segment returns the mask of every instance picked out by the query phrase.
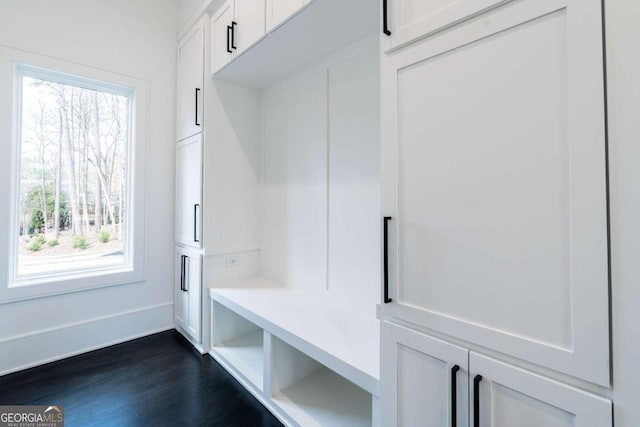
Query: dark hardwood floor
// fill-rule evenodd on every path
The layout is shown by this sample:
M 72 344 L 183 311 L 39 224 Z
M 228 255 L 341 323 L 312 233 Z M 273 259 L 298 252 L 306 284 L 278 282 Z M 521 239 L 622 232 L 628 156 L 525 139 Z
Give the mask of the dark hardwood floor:
M 267 410 L 208 355 L 200 355 L 175 331 L 168 331 L 16 373 L 0 377 L 0 405 L 26 404 L 33 405 L 64 405 L 65 426 L 246 426 L 282 426 Z

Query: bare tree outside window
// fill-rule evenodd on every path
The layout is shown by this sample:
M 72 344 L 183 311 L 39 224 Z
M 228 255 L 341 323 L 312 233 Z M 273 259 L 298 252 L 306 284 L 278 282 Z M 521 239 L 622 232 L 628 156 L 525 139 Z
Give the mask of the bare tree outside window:
M 121 94 L 23 75 L 22 80 L 20 162 L 18 237 L 18 276 L 35 275 L 118 266 L 124 264 L 127 233 L 127 153 L 130 98 Z

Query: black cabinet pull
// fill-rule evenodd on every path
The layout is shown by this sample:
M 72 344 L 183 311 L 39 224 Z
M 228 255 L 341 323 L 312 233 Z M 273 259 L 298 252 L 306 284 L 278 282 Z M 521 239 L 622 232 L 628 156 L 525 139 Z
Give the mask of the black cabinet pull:
M 184 272 L 184 281 L 183 290 L 184 292 L 188 292 L 189 288 L 189 276 L 188 272 L 189 264 L 189 257 L 186 255 L 184 255 L 184 265 L 185 263 Z
M 186 291 L 185 282 L 186 277 L 185 274 L 186 268 L 185 270 L 186 264 L 186 255 L 181 255 L 181 262 L 180 283 L 180 290 L 182 291 Z
M 196 126 L 200 126 L 200 124 L 198 121 L 198 96 L 201 89 L 199 88 L 195 88 L 195 124 Z
M 236 29 L 237 23 L 234 21 L 232 21 L 231 32 L 231 48 L 235 50 L 236 49 L 237 49 L 235 38 Z
M 232 51 L 230 45 L 231 38 L 230 33 L 232 32 L 232 28 L 231 26 L 227 26 L 227 51 L 228 53 L 232 53 Z
M 473 384 L 474 390 L 473 389 L 474 397 L 473 395 L 474 403 L 474 427 L 480 427 L 480 411 L 479 407 L 480 403 L 480 398 L 479 391 L 480 383 L 483 378 L 481 375 L 476 375 L 473 380 L 474 386 Z
M 457 427 L 457 374 L 460 368 L 459 365 L 454 365 L 451 369 L 451 427 Z
M 390 36 L 391 32 L 388 27 L 388 0 L 383 0 L 383 33 L 388 36 Z
M 383 247 L 383 253 L 384 263 L 383 261 L 384 269 L 384 304 L 392 302 L 392 300 L 389 296 L 389 280 L 388 243 L 388 223 L 393 217 L 384 217 L 384 230 L 383 234 L 384 238 Z
M 195 204 L 194 207 L 194 242 L 199 242 L 197 231 L 197 212 L 199 208 L 200 205 L 199 204 Z

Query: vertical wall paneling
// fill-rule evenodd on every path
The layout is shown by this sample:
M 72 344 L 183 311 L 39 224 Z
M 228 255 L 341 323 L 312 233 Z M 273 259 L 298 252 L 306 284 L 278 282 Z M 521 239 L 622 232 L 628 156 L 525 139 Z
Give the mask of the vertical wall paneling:
M 377 46 L 373 43 L 360 43 L 356 48 L 350 47 L 337 58 L 317 65 L 303 75 L 267 89 L 264 104 L 264 202 L 262 228 L 262 268 L 264 276 L 299 289 L 315 293 L 334 302 L 349 306 L 373 316 L 379 287 L 380 224 L 379 163 L 379 73 Z

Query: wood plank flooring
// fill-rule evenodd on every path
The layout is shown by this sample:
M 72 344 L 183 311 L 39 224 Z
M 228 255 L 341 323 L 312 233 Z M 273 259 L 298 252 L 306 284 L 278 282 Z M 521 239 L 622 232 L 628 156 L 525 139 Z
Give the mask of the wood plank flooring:
M 65 426 L 216 426 L 269 427 L 283 425 L 208 355 L 200 355 L 175 331 L 168 331 L 95 351 L 16 373 L 0 377 L 0 404 L 63 405 L 65 413 Z

